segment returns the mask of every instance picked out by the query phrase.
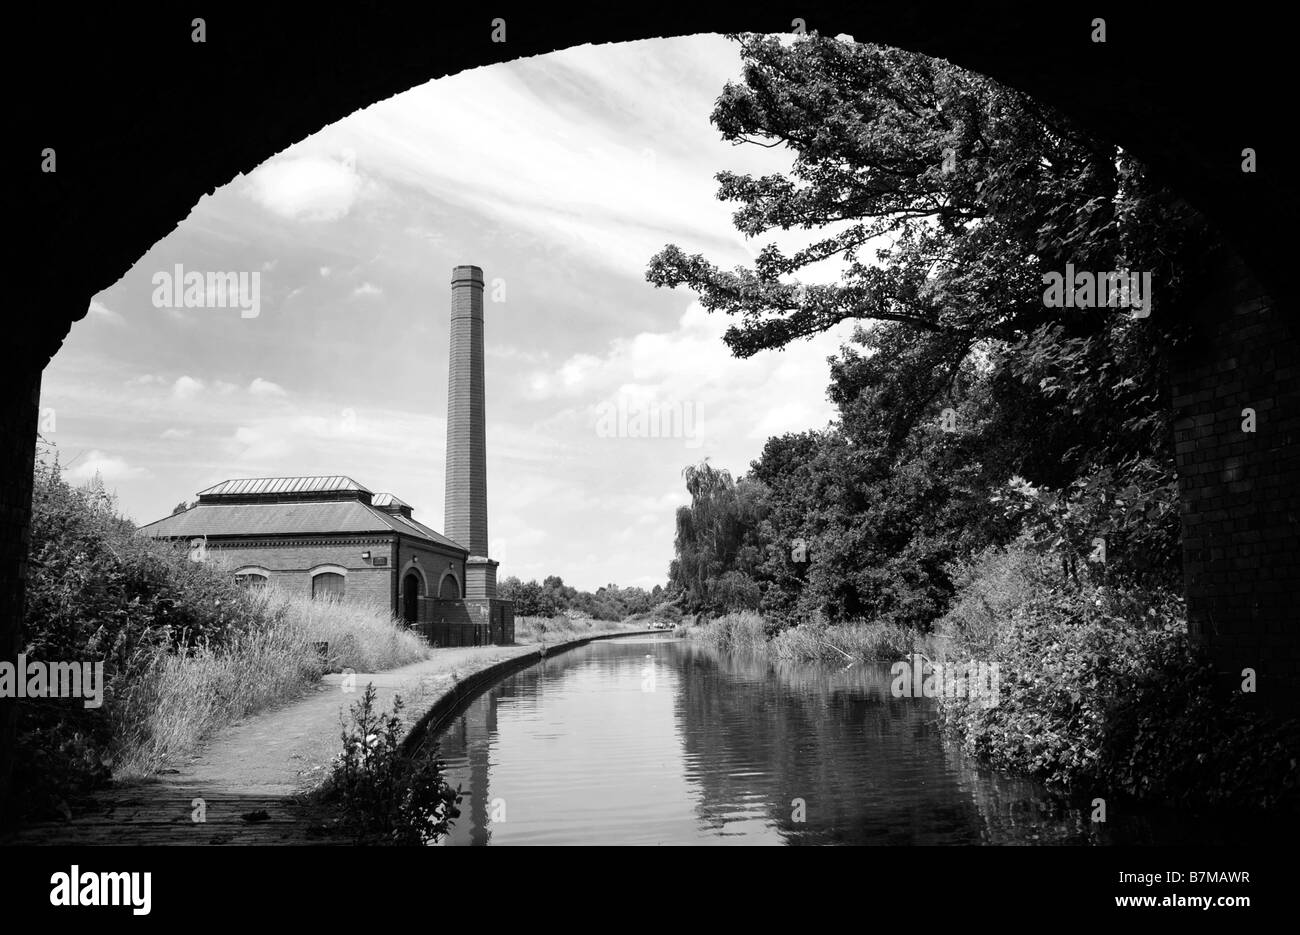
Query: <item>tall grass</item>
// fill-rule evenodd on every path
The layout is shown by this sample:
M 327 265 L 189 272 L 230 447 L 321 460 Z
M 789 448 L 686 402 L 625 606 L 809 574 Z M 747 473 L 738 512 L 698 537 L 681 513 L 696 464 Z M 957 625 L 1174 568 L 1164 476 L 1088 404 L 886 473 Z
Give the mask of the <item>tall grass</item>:
M 990 548 L 968 561 L 956 564 L 952 570 L 956 593 L 948 612 L 935 623 L 936 640 L 944 649 L 971 654 L 979 658 L 986 658 L 995 652 L 1006 637 L 1008 623 L 1017 610 L 1052 588 L 1055 570 L 1047 558 L 1022 548 L 1000 549 Z
M 762 616 L 752 611 L 743 611 L 724 615 L 701 624 L 695 636 L 703 642 L 721 651 L 753 651 L 763 649 L 767 642 L 767 632 L 765 620 Z
M 115 772 L 120 776 L 148 775 L 196 748 L 209 734 L 246 716 L 298 697 L 305 687 L 318 680 L 325 671 L 349 667 L 362 673 L 387 669 L 428 658 L 432 648 L 383 609 L 345 602 L 318 601 L 268 588 L 254 598 L 257 624 L 232 633 L 217 646 L 204 641 L 185 654 L 159 649 L 143 673 L 128 684 L 113 711 Z M 328 642 L 328 657 L 322 659 L 315 644 Z
M 521 644 L 534 644 L 560 642 L 597 634 L 627 630 L 644 629 L 646 625 L 586 618 L 574 619 L 562 615 L 552 617 L 532 616 L 517 617 L 515 621 L 515 642 Z
M 772 638 L 770 649 L 778 658 L 802 661 L 844 662 L 850 661 L 895 662 L 916 651 L 931 653 L 930 640 L 914 630 L 894 623 L 874 622 L 863 622 L 824 626 L 804 624 L 781 631 Z
M 915 651 L 928 652 L 931 648 L 929 640 L 911 629 L 892 623 L 868 622 L 831 625 L 817 622 L 810 622 L 778 631 L 761 615 L 752 611 L 742 611 L 715 618 L 695 627 L 680 626 L 674 634 L 695 638 L 721 651 L 769 652 L 778 658 L 795 661 L 896 661 Z

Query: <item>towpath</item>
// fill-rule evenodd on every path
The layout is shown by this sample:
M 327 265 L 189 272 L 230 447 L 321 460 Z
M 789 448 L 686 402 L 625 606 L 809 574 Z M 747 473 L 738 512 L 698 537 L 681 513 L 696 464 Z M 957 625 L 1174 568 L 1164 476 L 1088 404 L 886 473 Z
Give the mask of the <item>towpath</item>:
M 289 844 L 344 843 L 321 831 L 328 817 L 305 796 L 325 778 L 331 761 L 341 748 L 342 721 L 369 683 L 375 685 L 377 710 L 390 710 L 394 696 L 402 695 L 404 726 L 408 729 L 435 705 L 446 703 L 459 684 L 480 682 L 511 665 L 524 665 L 541 656 L 537 644 L 436 649 L 430 659 L 380 673 L 357 673 L 350 692 L 342 674 L 329 674 L 295 701 L 249 717 L 218 732 L 185 762 L 145 780 L 116 783 L 96 795 L 91 805 L 69 821 L 34 824 L 2 839 L 5 844 Z M 547 644 L 548 654 L 588 642 L 592 637 Z M 593 638 L 633 635 L 640 631 L 614 632 Z

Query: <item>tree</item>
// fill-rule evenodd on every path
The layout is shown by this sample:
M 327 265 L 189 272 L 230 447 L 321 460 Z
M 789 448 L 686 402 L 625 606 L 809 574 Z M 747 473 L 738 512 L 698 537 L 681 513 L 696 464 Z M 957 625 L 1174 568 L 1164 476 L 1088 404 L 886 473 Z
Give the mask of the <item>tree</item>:
M 736 203 L 735 227 L 747 236 L 792 229 L 815 232 L 811 243 L 790 253 L 769 242 L 751 266 L 728 271 L 670 244 L 650 260 L 646 276 L 655 286 L 692 288 L 705 308 L 733 316 L 724 340 L 739 358 L 778 348 L 850 318 L 867 323 L 836 363 L 832 391 L 853 444 L 875 449 L 896 468 L 910 434 L 968 379 L 985 395 L 984 436 L 969 443 L 1005 472 L 1067 491 L 1088 478 L 1105 476 L 1106 482 L 1077 488 L 1093 498 L 1088 533 L 1107 530 L 1125 540 L 1116 569 L 1158 576 L 1176 571 L 1177 558 L 1168 356 L 1179 335 L 1179 317 L 1158 312 L 1181 301 L 1212 238 L 1188 206 L 1157 185 L 1133 155 L 1094 139 L 1061 116 L 1020 93 L 944 62 L 902 51 L 810 36 L 787 43 L 775 36 L 739 35 L 744 76 L 724 88 L 711 118 L 726 141 L 788 149 L 794 158 L 790 172 L 759 177 L 720 172 L 718 198 Z M 1051 308 L 1044 300 L 1045 274 L 1064 272 L 1068 263 L 1080 271 L 1148 271 L 1159 292 L 1145 319 L 1115 307 Z M 836 258 L 843 268 L 835 284 L 802 284 L 797 276 L 814 264 Z M 701 581 L 702 569 L 679 553 L 675 579 Z M 1118 498 L 1127 517 L 1140 511 L 1143 523 L 1113 515 Z
M 734 481 L 728 471 L 714 467 L 706 460 L 697 465 L 688 465 L 682 473 L 692 504 L 678 508 L 675 544 L 676 557 L 670 566 L 670 587 L 685 592 L 688 606 L 694 609 L 725 609 L 728 597 L 739 593 L 733 580 L 724 592 L 717 592 L 717 584 L 726 572 L 733 569 L 748 574 L 759 555 L 752 541 L 764 508 L 764 492 L 760 484 L 748 480 Z

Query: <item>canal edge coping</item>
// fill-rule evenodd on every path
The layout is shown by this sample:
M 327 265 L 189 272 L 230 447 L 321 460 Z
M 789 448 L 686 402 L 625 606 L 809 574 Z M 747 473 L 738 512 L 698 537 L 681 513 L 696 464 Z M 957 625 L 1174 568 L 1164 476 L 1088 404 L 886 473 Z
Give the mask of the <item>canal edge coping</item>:
M 403 756 L 413 755 L 425 738 L 438 729 L 463 702 L 505 676 L 526 668 L 552 655 L 580 647 L 594 641 L 631 636 L 671 633 L 671 630 L 647 629 L 597 634 L 553 644 L 543 644 L 531 651 L 496 663 L 474 673 L 450 686 L 411 726 L 402 741 L 400 749 Z

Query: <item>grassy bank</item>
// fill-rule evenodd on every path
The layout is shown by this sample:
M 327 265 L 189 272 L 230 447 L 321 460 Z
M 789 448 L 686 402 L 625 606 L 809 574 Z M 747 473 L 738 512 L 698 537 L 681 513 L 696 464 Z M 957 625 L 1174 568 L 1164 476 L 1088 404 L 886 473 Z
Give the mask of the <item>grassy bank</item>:
M 260 625 L 237 631 L 220 644 L 202 643 L 185 654 L 159 648 L 150 662 L 129 682 L 113 709 L 115 773 L 119 776 L 147 775 L 192 750 L 209 734 L 244 717 L 295 698 L 325 672 L 349 668 L 361 672 L 382 671 L 428 658 L 432 650 L 420 636 L 407 630 L 385 610 L 342 602 L 318 601 L 269 588 L 251 597 L 252 609 Z M 327 656 L 322 658 L 316 644 L 327 643 Z
M 849 661 L 896 661 L 915 651 L 928 652 L 931 644 L 925 635 L 901 626 L 883 623 L 805 624 L 778 630 L 759 613 L 745 611 L 714 618 L 698 625 L 682 624 L 674 632 L 679 636 L 695 639 L 723 651 L 768 652 L 779 658 L 794 661 L 844 662 Z
M 583 637 L 624 631 L 646 630 L 649 625 L 647 621 L 631 620 L 619 622 L 586 618 L 572 619 L 562 614 L 552 617 L 529 616 L 517 617 L 515 621 L 515 642 L 521 644 L 554 643 Z
M 329 668 L 382 669 L 423 658 L 429 649 L 384 612 L 349 603 L 316 602 L 276 591 L 246 592 L 219 563 L 190 561 L 184 549 L 142 537 L 99 483 L 76 488 L 65 482 L 54 450 L 43 449 L 35 469 L 27 596 L 19 650 L 31 661 L 103 663 L 102 705 L 88 708 L 79 698 L 29 700 L 19 705 L 14 784 L 20 816 L 66 817 L 72 804 L 114 776 L 148 774 L 196 747 L 212 731 L 296 695 Z M 328 641 L 330 658 L 322 660 L 314 644 Z

